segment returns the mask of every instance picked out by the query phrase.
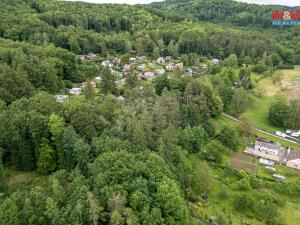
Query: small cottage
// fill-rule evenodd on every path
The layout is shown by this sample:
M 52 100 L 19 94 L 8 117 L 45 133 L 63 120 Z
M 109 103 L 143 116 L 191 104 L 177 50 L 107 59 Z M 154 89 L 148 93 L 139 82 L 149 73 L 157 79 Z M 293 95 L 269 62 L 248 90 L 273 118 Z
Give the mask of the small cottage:
M 96 83 L 100 83 L 102 80 L 103 79 L 99 76 L 96 76 L 98 77 L 94 77 L 96 78 L 94 79 Z
M 300 149 L 293 150 L 289 149 L 283 154 L 282 159 L 283 157 L 282 162 L 284 165 L 285 163 L 287 167 L 300 170 Z
M 123 71 L 124 73 L 128 73 L 131 69 L 131 65 L 129 64 L 125 64 L 123 67 Z
M 159 57 L 156 62 L 159 64 L 165 64 L 165 59 L 163 57 Z
M 181 70 L 183 69 L 184 65 L 182 62 L 181 63 L 177 63 L 175 66 L 175 68 L 177 68 Z
M 166 65 L 166 69 L 169 70 L 174 70 L 176 66 L 174 63 L 169 63 Z
M 155 70 L 156 73 L 161 75 L 165 73 L 165 69 L 161 68 L 159 68 Z
M 95 53 L 91 52 L 89 52 L 87 56 L 87 58 L 92 59 L 96 58 L 97 55 Z
M 145 72 L 144 75 L 147 79 L 151 79 L 152 78 L 155 76 L 154 72 L 148 71 L 149 72 Z
M 218 65 L 220 62 L 220 60 L 215 58 L 212 60 L 212 64 L 214 65 Z
M 62 103 L 69 100 L 69 96 L 67 95 L 57 95 L 55 96 L 56 102 L 61 103 Z
M 69 90 L 69 93 L 75 95 L 77 95 L 81 94 L 82 90 L 82 88 L 73 88 Z

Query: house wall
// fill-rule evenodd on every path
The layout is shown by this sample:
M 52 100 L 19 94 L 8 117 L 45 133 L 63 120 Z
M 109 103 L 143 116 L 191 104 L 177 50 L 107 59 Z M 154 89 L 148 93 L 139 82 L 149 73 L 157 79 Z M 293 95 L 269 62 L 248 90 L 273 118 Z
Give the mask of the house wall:
M 264 152 L 257 150 L 253 152 L 253 155 L 259 157 L 271 160 L 277 162 L 279 161 L 279 156 L 270 154 L 268 154 Z

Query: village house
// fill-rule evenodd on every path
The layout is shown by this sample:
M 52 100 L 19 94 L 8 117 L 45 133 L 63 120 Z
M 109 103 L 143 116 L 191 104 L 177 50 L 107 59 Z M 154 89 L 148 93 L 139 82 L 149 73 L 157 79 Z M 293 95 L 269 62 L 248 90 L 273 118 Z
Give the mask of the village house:
M 96 88 L 96 83 L 97 85 L 96 81 L 90 81 L 89 83 L 92 88 Z
M 155 70 L 156 73 L 160 75 L 164 74 L 165 73 L 165 69 L 161 68 L 159 68 Z
M 144 76 L 148 79 L 153 78 L 155 76 L 154 72 L 148 71 L 144 73 Z
M 186 70 L 191 76 L 193 73 L 193 69 L 189 67 L 189 68 L 186 69 Z
M 56 102 L 61 103 L 62 103 L 69 100 L 69 96 L 67 95 L 55 95 Z
M 266 141 L 257 140 L 255 143 L 255 151 L 253 151 L 253 155 L 259 157 L 266 159 L 272 160 L 276 162 L 278 162 L 280 158 L 279 158 L 281 150 L 281 145 L 278 143 L 264 142 Z
M 95 53 L 91 52 L 89 52 L 87 56 L 87 58 L 92 59 L 96 58 L 97 55 Z
M 220 60 L 215 58 L 212 60 L 212 64 L 214 65 L 218 65 L 220 62 Z
M 159 57 L 156 62 L 159 64 L 165 64 L 165 59 L 163 57 Z
M 114 57 L 113 62 L 113 63 L 118 65 L 121 64 L 121 58 L 119 57 Z
M 143 73 L 138 73 L 138 75 L 137 76 L 139 80 L 146 80 L 146 78 Z
M 177 68 L 182 70 L 184 66 L 185 65 L 181 62 L 182 63 L 177 63 L 175 66 L 175 68 Z
M 84 60 L 85 58 L 85 56 L 83 55 L 78 55 L 78 57 L 80 60 Z
M 138 55 L 137 60 L 141 61 L 145 61 L 147 59 L 146 56 L 139 56 Z
M 121 95 L 117 97 L 117 100 L 120 102 L 122 102 L 126 99 Z
M 136 58 L 135 57 L 131 57 L 130 59 L 129 57 L 129 62 L 131 63 L 135 63 L 136 62 Z
M 138 66 L 138 70 L 139 69 L 143 71 L 145 70 L 146 66 L 146 64 L 141 64 Z
M 166 61 L 170 62 L 174 61 L 173 60 L 171 56 L 166 56 Z
M 174 70 L 176 66 L 174 63 L 169 63 L 166 65 L 166 69 L 169 70 Z
M 81 94 L 82 89 L 80 88 L 73 88 L 69 90 L 69 93 L 74 95 L 78 95 Z
M 100 83 L 102 80 L 103 79 L 99 76 L 95 77 L 94 79 L 96 83 Z
M 124 86 L 126 82 L 126 78 L 123 78 L 115 82 L 118 86 Z
M 113 67 L 113 65 L 109 60 L 106 60 L 102 62 L 101 65 L 105 67 L 111 67 L 109 68 Z
M 123 71 L 124 73 L 128 73 L 131 69 L 131 65 L 129 64 L 125 64 L 123 67 Z
M 282 158 L 282 162 L 281 163 L 285 164 L 287 167 L 296 169 L 300 170 L 300 149 L 293 150 L 289 149 L 283 154 Z

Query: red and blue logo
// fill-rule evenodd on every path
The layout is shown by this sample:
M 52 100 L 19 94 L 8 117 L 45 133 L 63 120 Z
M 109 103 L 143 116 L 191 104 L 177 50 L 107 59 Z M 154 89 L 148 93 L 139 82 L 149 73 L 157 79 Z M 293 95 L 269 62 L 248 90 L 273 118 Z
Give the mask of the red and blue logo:
M 273 10 L 272 13 L 272 25 L 279 26 L 300 26 L 300 10 L 293 10 L 289 11 L 279 10 Z

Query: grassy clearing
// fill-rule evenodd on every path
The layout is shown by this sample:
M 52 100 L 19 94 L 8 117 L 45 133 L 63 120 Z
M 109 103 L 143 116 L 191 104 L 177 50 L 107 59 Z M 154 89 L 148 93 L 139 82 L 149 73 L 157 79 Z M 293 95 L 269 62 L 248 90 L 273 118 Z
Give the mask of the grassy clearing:
M 256 225 L 260 225 L 265 224 L 253 218 L 250 218 L 236 211 L 233 207 L 233 200 L 232 196 L 225 199 L 220 197 L 219 195 L 221 188 L 221 183 L 222 182 L 217 179 L 215 179 L 213 184 L 212 185 L 208 194 L 209 198 L 207 203 L 203 204 L 199 203 L 197 207 L 200 213 L 203 217 L 207 219 L 221 215 L 228 219 L 230 224 L 235 225 L 246 224 Z M 230 195 L 234 194 L 235 193 L 231 192 Z M 215 171 L 213 172 L 217 173 L 219 172 Z
M 19 189 L 25 189 L 23 188 L 29 189 L 31 188 L 39 185 L 42 186 L 47 184 L 47 180 L 48 178 L 49 177 L 45 176 L 38 174 L 40 173 L 34 172 L 17 171 L 13 168 L 8 168 L 7 170 L 8 184 L 9 189 L 11 192 L 15 191 Z
M 280 131 L 284 131 L 284 128 L 276 127 L 269 124 L 268 117 L 268 110 L 273 100 L 275 95 L 281 93 L 287 95 L 288 98 L 291 99 L 298 97 L 300 97 L 300 65 L 293 70 L 284 70 L 278 71 L 283 73 L 283 77 L 281 82 L 273 84 L 272 78 L 266 77 L 259 79 L 258 86 L 259 89 L 262 90 L 263 96 L 261 97 L 255 97 L 253 103 L 247 110 L 243 115 L 256 127 L 265 130 L 269 132 L 274 133 L 279 130 Z
M 283 131 L 284 129 L 279 127 L 275 127 L 269 124 L 268 117 L 268 113 L 269 107 L 271 104 L 273 100 L 273 98 L 269 96 L 265 96 L 261 97 L 255 97 L 253 102 L 252 104 L 243 115 L 244 116 L 250 121 L 252 125 L 256 127 L 272 133 L 274 133 L 279 130 Z
M 285 207 L 282 208 L 281 211 L 285 218 L 285 221 L 287 225 L 299 225 L 300 217 L 300 205 L 298 203 L 290 202 L 286 202 Z

